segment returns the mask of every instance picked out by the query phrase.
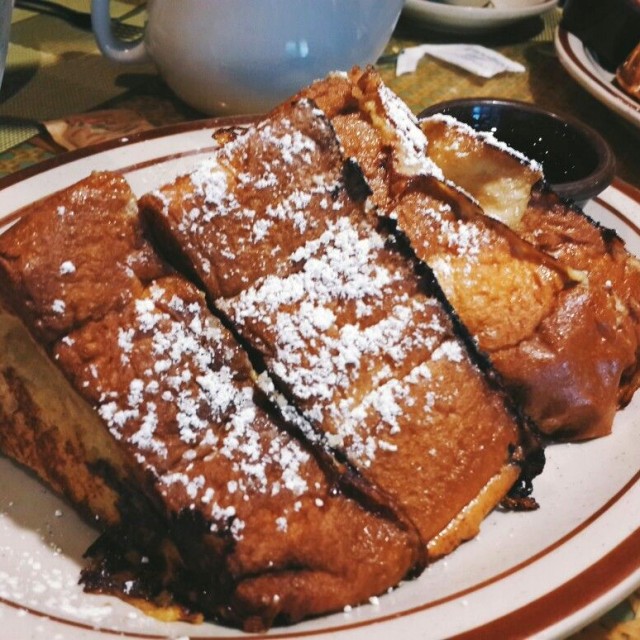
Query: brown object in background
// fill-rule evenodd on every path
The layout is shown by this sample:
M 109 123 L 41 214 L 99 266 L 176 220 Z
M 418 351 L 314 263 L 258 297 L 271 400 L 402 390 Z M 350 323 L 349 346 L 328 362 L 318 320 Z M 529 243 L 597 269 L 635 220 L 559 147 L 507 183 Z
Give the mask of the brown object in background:
M 125 138 L 134 134 L 155 128 L 152 124 L 138 113 L 130 109 L 110 109 L 77 114 L 54 120 L 43 122 L 45 128 L 55 143 L 66 150 L 73 150 L 104 142 L 112 139 Z
M 636 0 L 565 0 L 560 26 L 578 37 L 597 57 L 599 63 L 610 72 L 615 72 L 616 67 L 620 65 L 640 40 L 640 2 Z
M 640 101 L 640 42 L 628 57 L 616 70 L 616 80 L 622 89 L 631 96 Z

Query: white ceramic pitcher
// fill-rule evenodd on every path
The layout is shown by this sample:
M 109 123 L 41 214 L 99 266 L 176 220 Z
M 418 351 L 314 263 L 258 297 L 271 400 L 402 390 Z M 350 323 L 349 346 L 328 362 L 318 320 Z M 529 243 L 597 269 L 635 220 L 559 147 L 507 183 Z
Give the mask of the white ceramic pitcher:
M 94 32 L 103 55 L 120 62 L 137 62 L 152 59 L 170 88 L 189 104 L 204 112 L 220 114 L 264 112 L 305 85 L 333 70 L 348 70 L 354 65 L 364 65 L 374 62 L 386 46 L 402 9 L 403 0 L 149 0 L 148 19 L 143 40 L 133 44 L 122 42 L 111 32 L 109 0 L 92 0 L 92 16 Z

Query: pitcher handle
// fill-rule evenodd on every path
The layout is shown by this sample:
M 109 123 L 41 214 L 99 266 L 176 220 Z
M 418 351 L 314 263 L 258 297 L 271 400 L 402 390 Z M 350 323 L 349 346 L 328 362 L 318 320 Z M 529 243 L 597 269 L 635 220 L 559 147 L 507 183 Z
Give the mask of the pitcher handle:
M 150 57 L 143 38 L 132 42 L 126 42 L 119 39 L 113 32 L 111 22 L 109 0 L 92 0 L 91 5 L 92 27 L 99 49 L 108 58 L 115 61 L 125 63 L 140 63 L 149 61 Z

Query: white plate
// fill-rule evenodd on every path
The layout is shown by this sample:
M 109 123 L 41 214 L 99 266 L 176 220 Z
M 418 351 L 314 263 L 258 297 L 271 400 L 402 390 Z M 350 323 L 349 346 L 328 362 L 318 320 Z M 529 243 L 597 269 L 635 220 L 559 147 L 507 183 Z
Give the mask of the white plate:
M 625 93 L 614 84 L 614 74 L 603 68 L 599 63 L 597 58 L 581 40 L 573 34 L 559 27 L 556 33 L 555 40 L 555 47 L 560 61 L 569 75 L 593 96 L 610 109 L 636 127 L 640 129 L 640 103 Z
M 440 562 L 434 563 L 421 577 L 380 598 L 379 602 L 271 632 L 268 637 L 289 638 L 301 635 L 336 640 L 386 640 L 390 638 L 442 638 L 461 634 L 463 638 L 556 637 L 570 633 L 606 611 L 640 585 L 640 393 L 630 407 L 618 414 L 613 436 L 586 443 L 550 446 L 545 472 L 535 483 L 535 494 L 542 507 L 534 513 L 492 513 L 484 522 L 480 535 Z M 84 594 L 77 583 L 82 553 L 97 534 L 66 505 L 10 460 L 0 458 L 0 636 L 18 640 L 110 640 L 117 632 L 133 638 L 231 638 L 243 634 L 214 625 L 162 624 L 114 598 Z M 140 135 L 124 144 L 112 143 L 61 157 L 0 181 L 0 220 L 21 206 L 85 177 L 93 169 L 121 170 L 139 195 L 198 163 L 211 145 L 209 125 L 198 123 Z M 618 181 L 589 204 L 588 213 L 606 225 L 615 227 L 635 253 L 640 255 L 640 193 Z
M 467 6 L 450 5 L 426 0 L 406 0 L 404 10 L 406 15 L 435 30 L 458 33 L 476 33 L 498 29 L 525 19 L 540 15 L 556 6 L 559 0 L 545 0 L 538 4 L 519 8 L 505 8 L 501 9 Z

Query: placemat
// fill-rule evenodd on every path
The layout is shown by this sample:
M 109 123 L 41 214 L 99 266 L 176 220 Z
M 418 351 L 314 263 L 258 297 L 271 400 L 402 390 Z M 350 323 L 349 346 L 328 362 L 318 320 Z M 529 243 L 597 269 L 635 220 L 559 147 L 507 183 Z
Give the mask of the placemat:
M 44 121 L 92 109 L 135 88 L 151 74 L 156 75 L 152 64 L 130 66 L 124 69 L 119 65 L 107 61 L 98 51 L 92 32 L 79 29 L 58 18 L 17 8 L 13 15 L 6 71 L 0 91 L 0 153 L 36 135 L 41 130 L 39 124 Z M 144 22 L 144 14 L 135 12 L 131 16 L 132 8 L 144 3 L 115 0 L 111 3 L 114 19 L 137 29 L 140 35 Z M 62 0 L 61 4 L 78 11 L 90 12 L 90 0 Z

